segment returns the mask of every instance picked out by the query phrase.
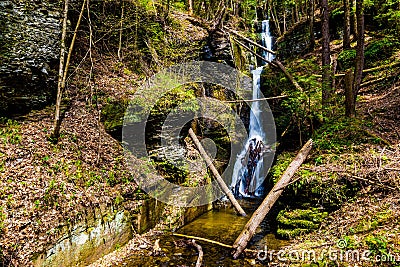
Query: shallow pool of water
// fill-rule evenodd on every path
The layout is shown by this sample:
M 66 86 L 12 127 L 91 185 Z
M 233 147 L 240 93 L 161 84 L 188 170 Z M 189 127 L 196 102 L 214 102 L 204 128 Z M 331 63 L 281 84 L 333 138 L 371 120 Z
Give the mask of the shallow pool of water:
M 221 208 L 218 210 L 209 211 L 177 231 L 177 233 L 205 238 L 220 242 L 228 245 L 232 245 L 240 233 L 252 214 L 259 204 L 259 200 L 240 200 L 240 204 L 249 215 L 245 217 L 238 216 L 232 208 Z M 141 255 L 133 255 L 124 262 L 124 266 L 194 266 L 198 256 L 197 250 L 190 247 L 180 246 L 181 240 L 187 240 L 187 239 L 166 234 L 166 235 L 160 238 L 160 246 L 163 252 L 161 256 Z M 195 241 L 201 245 L 204 253 L 203 266 L 266 266 L 262 262 L 258 261 L 256 255 L 247 255 L 234 261 L 231 254 L 231 249 L 202 241 Z M 278 239 L 272 234 L 268 219 L 263 221 L 249 245 L 248 248 L 255 250 L 265 249 L 265 245 L 270 249 L 276 250 L 283 246 L 287 245 L 287 241 Z

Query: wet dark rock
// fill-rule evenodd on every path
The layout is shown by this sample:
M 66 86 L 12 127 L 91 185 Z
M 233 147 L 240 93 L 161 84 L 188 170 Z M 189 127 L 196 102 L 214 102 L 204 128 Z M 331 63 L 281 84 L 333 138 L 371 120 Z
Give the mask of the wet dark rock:
M 279 59 L 282 60 L 293 58 L 299 55 L 306 53 L 310 48 L 310 41 L 309 22 L 305 21 L 302 23 L 297 24 L 288 30 L 282 37 L 277 40 L 276 47 L 278 54 Z M 321 38 L 321 31 L 320 33 L 321 25 L 320 21 L 316 21 L 314 24 L 314 33 L 315 39 Z
M 207 46 L 204 47 L 204 59 L 217 62 L 226 63 L 232 66 L 234 66 L 231 55 L 230 48 L 229 40 L 222 31 L 218 30 L 215 31 L 211 33 L 210 32 L 209 40 Z
M 57 82 L 57 75 L 59 60 L 61 24 L 61 6 L 59 1 L 52 1 L 48 0 L 42 1 L 16 1 L 6 0 L 0 2 L 0 113 L 22 113 L 31 109 L 40 107 L 50 102 L 55 97 Z

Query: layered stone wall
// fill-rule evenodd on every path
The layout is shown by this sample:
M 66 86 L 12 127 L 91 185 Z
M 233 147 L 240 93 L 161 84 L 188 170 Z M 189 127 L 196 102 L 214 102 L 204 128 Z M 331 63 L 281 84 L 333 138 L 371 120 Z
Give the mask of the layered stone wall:
M 52 100 L 56 93 L 56 87 L 60 48 L 61 22 L 61 1 L 41 0 L 43 1 L 19 0 L 2 0 L 0 6 L 0 113 L 9 112 L 22 112 L 42 106 Z

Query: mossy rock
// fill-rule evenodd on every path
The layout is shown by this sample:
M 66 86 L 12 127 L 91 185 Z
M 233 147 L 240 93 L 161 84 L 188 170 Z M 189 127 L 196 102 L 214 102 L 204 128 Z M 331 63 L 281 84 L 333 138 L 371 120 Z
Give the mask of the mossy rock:
M 309 209 L 296 209 L 291 211 L 287 211 L 283 210 L 278 214 L 278 218 L 280 217 L 284 217 L 288 219 L 295 220 L 306 220 L 311 221 L 317 223 L 321 223 L 322 221 L 328 214 L 327 212 L 320 212 L 319 209 L 315 208 L 311 208 Z
M 311 232 L 311 230 L 309 229 L 305 229 L 298 228 L 294 229 L 278 229 L 277 231 L 277 235 L 282 238 L 287 239 L 291 239 L 297 236 Z
M 282 217 L 281 217 L 279 221 L 279 224 L 283 227 L 290 229 L 302 228 L 311 229 L 316 229 L 319 227 L 319 223 L 315 223 L 307 220 L 293 220 Z
M 322 212 L 316 208 L 313 208 L 304 210 L 302 209 L 297 209 L 290 211 L 284 210 L 280 211 L 277 217 L 278 226 L 277 235 L 283 238 L 289 239 L 297 236 L 301 234 L 310 232 L 319 228 L 320 225 L 324 218 L 326 218 L 328 214 L 327 212 Z
M 126 108 L 128 106 L 128 102 L 126 101 L 112 101 L 104 106 L 101 112 L 102 113 L 101 115 L 102 121 L 107 132 L 108 131 L 114 131 L 117 129 L 122 128 L 123 124 L 123 121 Z

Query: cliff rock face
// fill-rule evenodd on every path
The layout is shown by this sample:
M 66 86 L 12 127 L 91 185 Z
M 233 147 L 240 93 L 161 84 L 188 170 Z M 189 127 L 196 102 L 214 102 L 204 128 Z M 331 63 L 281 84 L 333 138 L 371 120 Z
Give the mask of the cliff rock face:
M 9 0 L 2 0 L 0 6 L 0 114 L 6 112 L 23 112 L 30 109 L 39 107 L 47 103 L 53 99 L 56 93 L 58 62 L 59 59 L 61 26 L 61 8 L 60 1 L 53 1 L 49 0 L 39 1 L 23 0 L 25 1 Z

